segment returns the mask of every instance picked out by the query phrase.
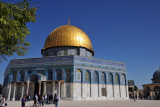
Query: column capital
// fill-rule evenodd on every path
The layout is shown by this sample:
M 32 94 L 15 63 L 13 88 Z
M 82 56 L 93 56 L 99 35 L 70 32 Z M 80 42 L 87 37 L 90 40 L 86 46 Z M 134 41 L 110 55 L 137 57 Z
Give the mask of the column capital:
M 41 83 L 41 80 L 38 80 L 38 83 Z
M 26 83 L 30 83 L 30 81 L 26 81 Z

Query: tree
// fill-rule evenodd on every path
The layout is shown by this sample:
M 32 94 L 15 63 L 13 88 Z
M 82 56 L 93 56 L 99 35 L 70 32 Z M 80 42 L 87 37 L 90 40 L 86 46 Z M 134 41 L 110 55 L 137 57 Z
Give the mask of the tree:
M 138 88 L 135 84 L 134 89 L 137 93 Z
M 0 83 L 0 94 L 2 94 L 2 91 L 3 87 Z
M 37 8 L 32 6 L 31 7 L 31 2 L 28 0 L 23 0 L 23 1 L 16 3 L 5 3 L 1 1 L 0 2 L 0 62 L 7 59 L 7 57 L 14 55 L 15 53 L 19 56 L 21 56 L 25 55 L 30 44 L 30 42 L 29 44 L 26 37 L 30 34 L 30 33 L 26 25 L 29 22 L 35 22 L 36 20 L 36 12 Z

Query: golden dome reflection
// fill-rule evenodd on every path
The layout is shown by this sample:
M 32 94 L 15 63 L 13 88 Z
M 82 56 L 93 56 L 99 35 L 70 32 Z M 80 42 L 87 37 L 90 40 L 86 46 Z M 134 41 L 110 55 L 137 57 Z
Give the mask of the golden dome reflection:
M 52 48 L 50 47 L 65 46 L 71 46 L 84 47 L 90 50 L 94 53 L 93 51 L 91 42 L 89 38 L 86 33 L 77 27 L 72 25 L 65 25 L 61 26 L 52 31 L 47 38 L 45 42 L 44 47 L 43 49 Z

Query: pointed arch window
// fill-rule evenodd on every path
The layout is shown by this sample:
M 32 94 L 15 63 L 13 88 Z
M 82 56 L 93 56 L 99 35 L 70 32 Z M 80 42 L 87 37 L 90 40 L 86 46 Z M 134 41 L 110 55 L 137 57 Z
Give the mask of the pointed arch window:
M 98 72 L 96 70 L 94 73 L 94 82 L 98 82 Z
M 57 71 L 56 76 L 57 80 L 61 80 L 62 78 L 62 69 L 57 69 Z
M 126 78 L 124 74 L 121 75 L 122 78 L 121 83 L 126 85 Z
M 116 72 L 115 80 L 116 81 L 114 82 L 119 84 L 119 76 Z
M 90 75 L 89 71 L 86 71 L 86 82 L 90 82 Z
M 113 84 L 113 77 L 112 73 L 109 73 L 109 83 Z
M 104 84 L 106 80 L 105 74 L 103 71 L 101 74 L 101 79 Z
M 71 68 L 70 70 L 69 68 L 65 70 L 65 80 L 66 82 L 70 82 L 71 80 Z
M 78 69 L 76 71 L 76 79 L 77 81 L 81 81 L 81 71 L 82 70 Z

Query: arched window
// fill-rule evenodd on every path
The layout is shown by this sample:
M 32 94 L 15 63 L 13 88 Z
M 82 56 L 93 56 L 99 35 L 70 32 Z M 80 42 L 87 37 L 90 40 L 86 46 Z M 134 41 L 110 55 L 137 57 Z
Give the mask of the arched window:
M 53 71 L 52 70 L 48 70 L 48 80 L 52 80 L 53 78 L 52 79 L 53 75 Z
M 24 71 L 21 71 L 20 74 L 20 81 L 24 81 L 25 75 Z
M 17 74 L 15 70 L 13 73 L 13 79 L 11 80 L 16 81 L 16 78 Z
M 115 79 L 115 83 L 118 83 L 119 85 L 119 76 L 120 75 L 116 74 Z
M 81 71 L 82 70 L 78 69 L 76 71 L 76 79 L 77 81 L 81 81 Z
M 70 82 L 71 80 L 71 69 L 66 69 L 65 72 L 65 80 L 66 82 Z
M 96 70 L 94 73 L 94 82 L 98 82 L 98 74 Z
M 103 71 L 101 74 L 101 79 L 104 84 L 106 80 L 105 74 Z
M 64 49 L 64 55 L 67 55 L 68 54 L 66 49 L 65 51 Z
M 126 78 L 124 74 L 121 75 L 122 78 L 121 83 L 126 85 Z
M 89 71 L 86 71 L 86 82 L 90 82 L 90 75 Z
M 57 69 L 56 76 L 57 80 L 61 80 L 62 78 L 62 69 Z
M 109 83 L 112 83 L 113 85 L 113 77 L 112 73 L 109 73 Z

